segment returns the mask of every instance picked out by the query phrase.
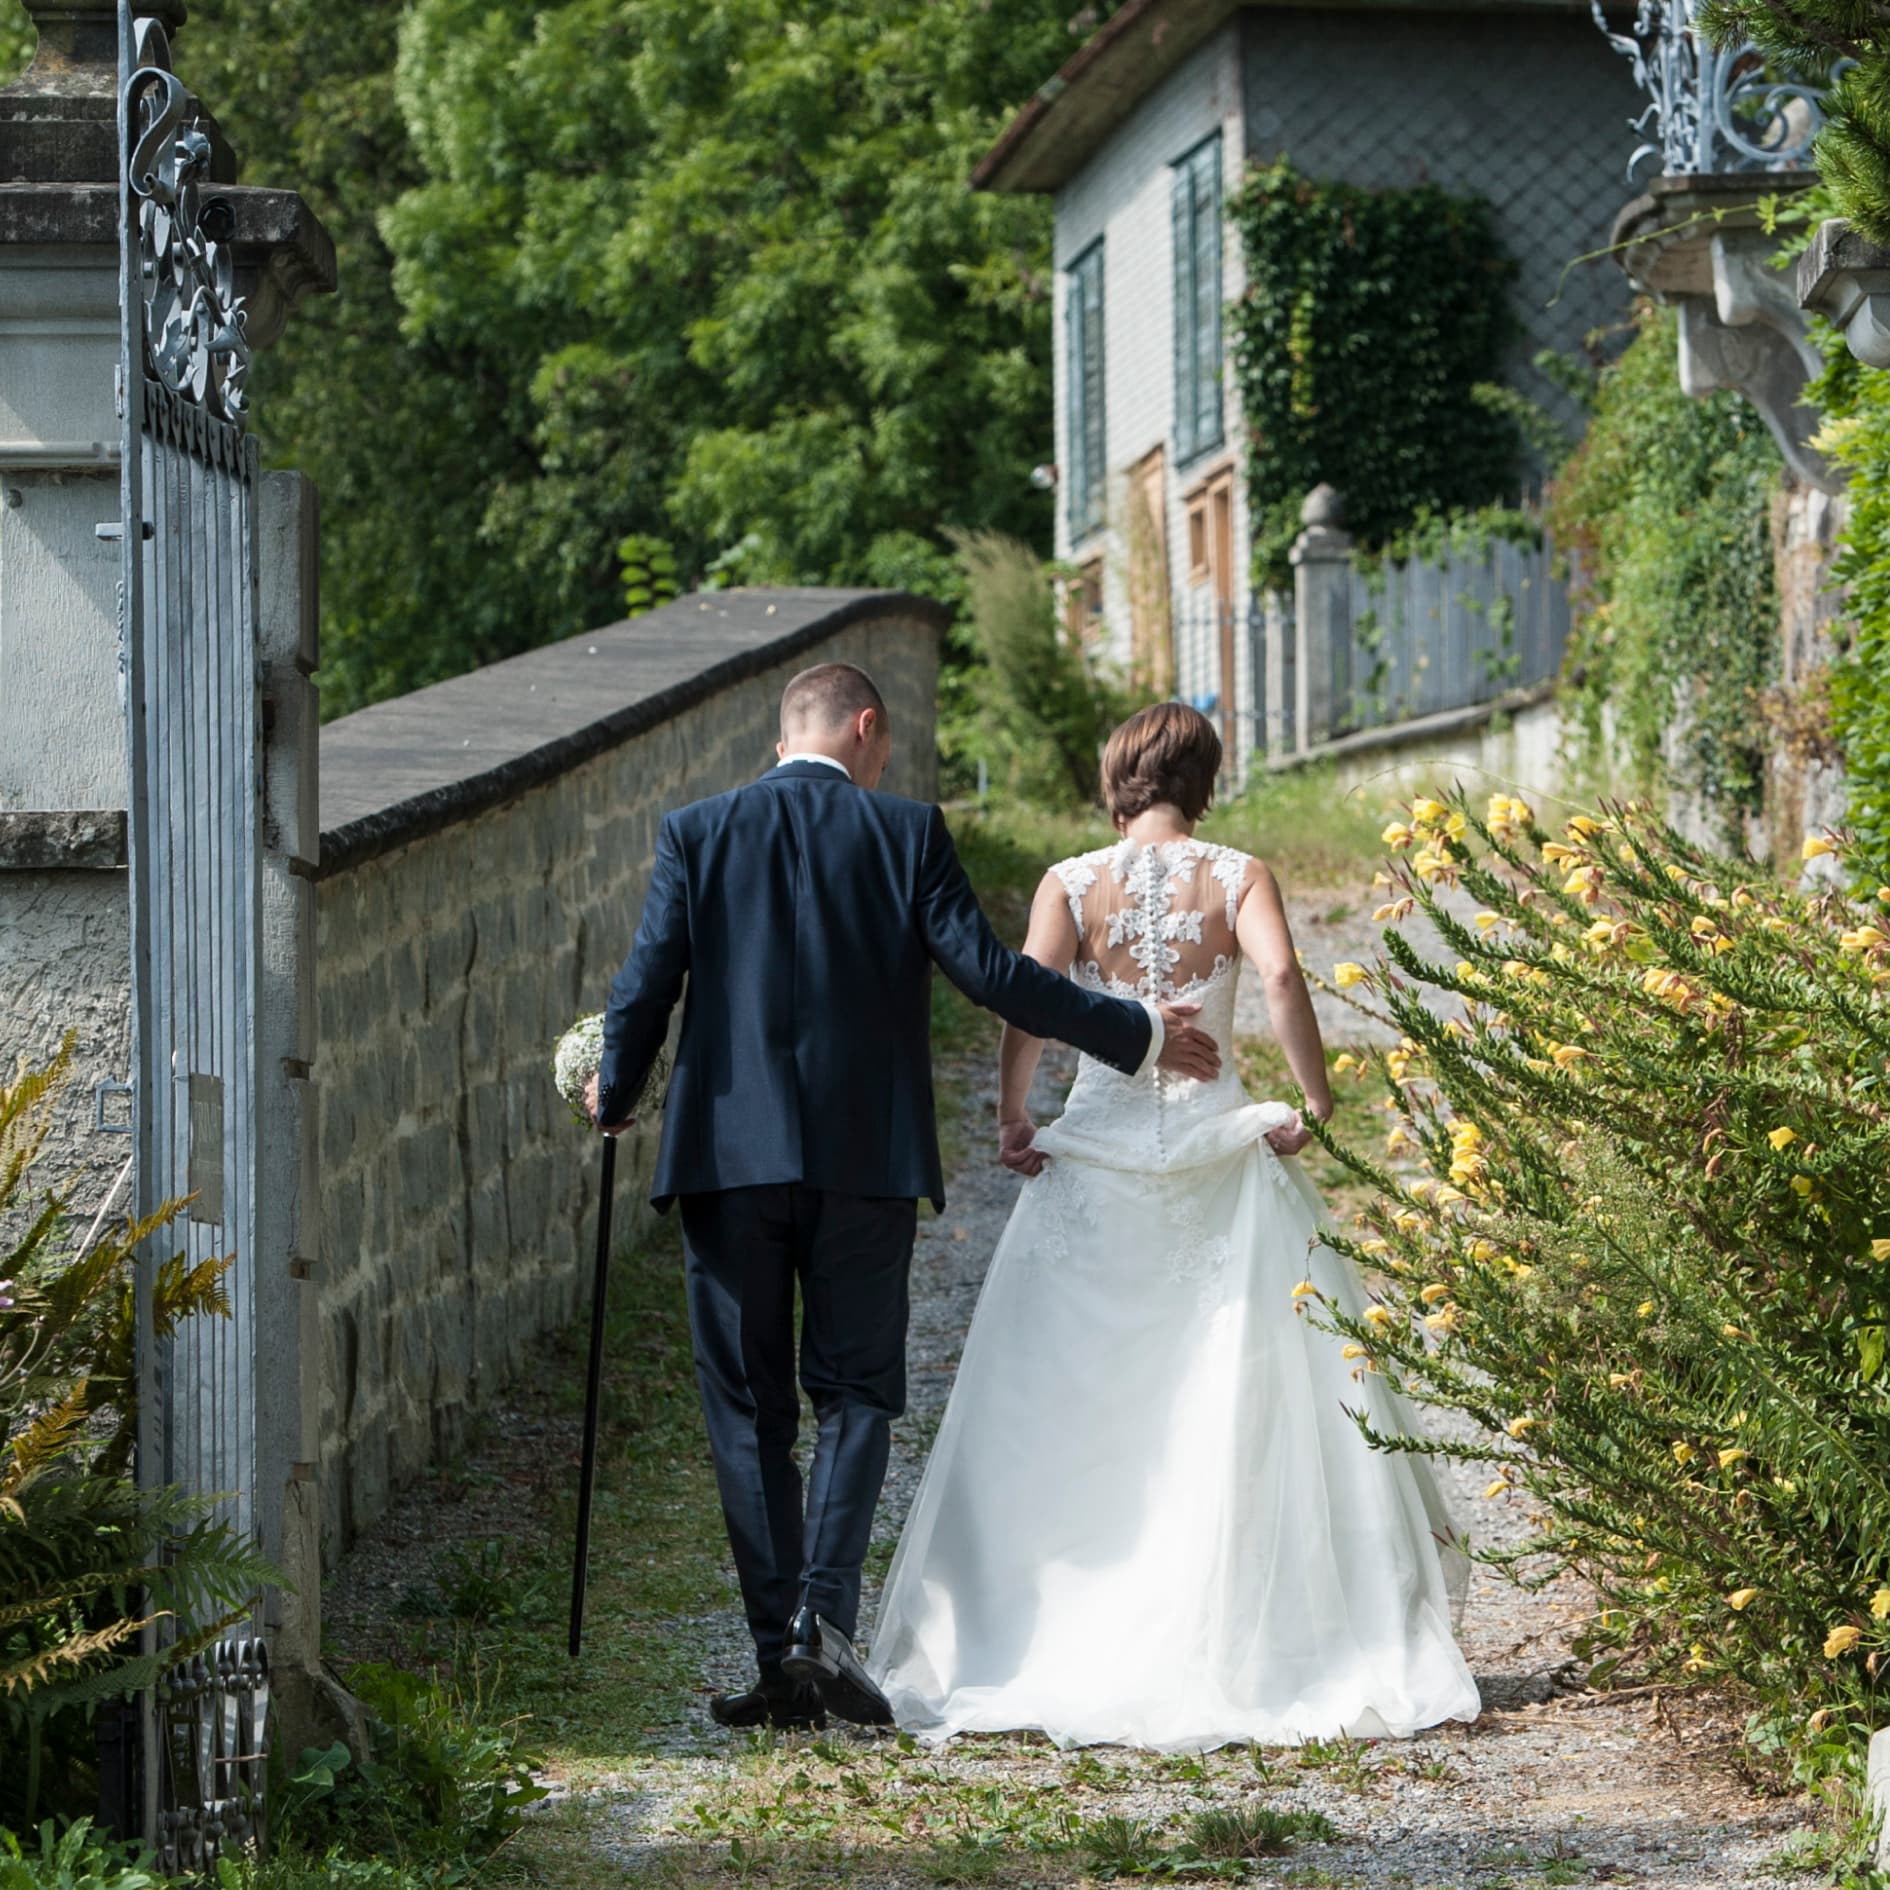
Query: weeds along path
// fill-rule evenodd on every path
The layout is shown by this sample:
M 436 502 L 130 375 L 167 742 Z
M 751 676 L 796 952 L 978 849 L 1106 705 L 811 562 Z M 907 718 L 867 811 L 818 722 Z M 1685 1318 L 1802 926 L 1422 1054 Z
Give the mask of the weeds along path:
M 685 1890 L 842 1885 L 902 1890 L 924 1885 L 1075 1886 L 1140 1876 L 1409 1890 L 1518 1890 L 1532 1885 L 1787 1886 L 1817 1857 L 1804 1802 L 1760 1795 L 1736 1770 L 1737 1717 L 1708 1698 L 1654 1691 L 1591 1694 L 1571 1648 L 1590 1603 L 1572 1582 L 1528 1595 L 1478 1570 L 1462 1629 L 1485 1711 L 1416 1739 L 1160 1758 L 1111 1748 L 1064 1754 L 1033 1737 L 964 1739 L 934 1755 L 888 1735 L 728 1736 L 708 1719 L 708 1692 L 747 1681 L 750 1657 L 729 1575 L 690 1379 L 672 1233 L 619 1269 L 586 1659 L 564 1658 L 562 1613 L 580 1374 L 575 1343 L 548 1354 L 544 1378 L 495 1411 L 480 1447 L 418 1491 L 350 1559 L 328 1601 L 336 1655 L 441 1664 L 494 1711 L 527 1713 L 555 1793 L 482 1873 L 491 1885 L 660 1885 Z M 993 1067 L 983 1047 L 949 1059 L 942 1088 L 960 1114 L 949 1211 L 923 1224 L 914 1267 L 910 1410 L 900 1423 L 869 1576 L 867 1618 L 941 1414 L 988 1259 L 1020 1184 L 991 1164 Z M 1335 899 L 1294 898 L 1294 923 L 1309 965 L 1370 955 L 1376 928 Z M 1483 1503 L 1476 1476 L 1445 1471 L 1453 1506 L 1474 1537 L 1527 1538 L 1522 1502 Z M 1263 1091 L 1280 1071 L 1261 1013 L 1244 1017 L 1243 1071 Z M 1040 1080 L 1039 1118 L 1054 1111 L 1072 1062 L 1053 1054 Z M 1340 1010 L 1323 1017 L 1337 1050 L 1358 1021 Z

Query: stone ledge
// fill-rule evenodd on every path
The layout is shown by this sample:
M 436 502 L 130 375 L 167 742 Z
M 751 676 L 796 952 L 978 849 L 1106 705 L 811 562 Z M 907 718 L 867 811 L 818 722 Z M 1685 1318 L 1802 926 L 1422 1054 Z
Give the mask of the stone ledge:
M 1374 726 L 1328 740 L 1308 750 L 1267 757 L 1267 771 L 1279 774 L 1312 764 L 1409 744 L 1429 738 L 1449 737 L 1483 726 L 1500 714 L 1513 714 L 1551 700 L 1557 692 L 1557 679 L 1552 678 L 1511 691 L 1492 700 L 1437 712 L 1391 724 Z
M 59 811 L 0 812 L 0 871 L 113 870 L 127 866 L 127 816 L 123 810 L 63 810 Z
M 1880 369 L 1890 365 L 1890 250 L 1869 241 L 1842 219 L 1821 222 L 1808 249 L 1797 259 L 1796 292 L 1800 305 L 1824 314 L 1843 334 L 1850 352 L 1863 363 Z
M 629 739 L 665 723 L 724 689 L 787 662 L 844 629 L 865 623 L 907 621 L 941 633 L 950 617 L 942 605 L 904 592 L 758 588 L 691 595 L 643 616 L 585 633 L 359 711 L 323 728 L 321 754 L 322 836 L 318 875 L 325 878 L 508 801 Z

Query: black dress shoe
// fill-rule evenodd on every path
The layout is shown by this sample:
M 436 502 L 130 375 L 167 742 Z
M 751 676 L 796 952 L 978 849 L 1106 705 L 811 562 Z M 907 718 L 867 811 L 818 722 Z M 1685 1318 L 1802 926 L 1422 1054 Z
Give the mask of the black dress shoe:
M 718 1724 L 735 1729 L 757 1728 L 765 1725 L 784 1730 L 823 1730 L 828 1722 L 820 1695 L 815 1688 L 777 1669 L 764 1672 L 754 1687 L 744 1693 L 713 1695 L 710 1702 L 711 1715 Z
M 781 1662 L 784 1673 L 795 1679 L 812 1683 L 827 1710 L 841 1719 L 864 1725 L 892 1725 L 893 1715 L 889 1702 L 861 1664 L 849 1638 L 806 1606 L 797 1613 L 789 1628 L 788 1645 Z

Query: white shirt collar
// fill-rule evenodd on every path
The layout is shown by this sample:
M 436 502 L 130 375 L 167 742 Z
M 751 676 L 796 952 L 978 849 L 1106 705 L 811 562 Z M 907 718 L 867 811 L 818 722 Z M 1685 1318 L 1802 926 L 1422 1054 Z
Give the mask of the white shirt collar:
M 835 769 L 851 780 L 851 774 L 844 764 L 829 755 L 805 752 L 791 752 L 781 757 L 778 766 L 784 766 L 795 763 L 819 763 Z

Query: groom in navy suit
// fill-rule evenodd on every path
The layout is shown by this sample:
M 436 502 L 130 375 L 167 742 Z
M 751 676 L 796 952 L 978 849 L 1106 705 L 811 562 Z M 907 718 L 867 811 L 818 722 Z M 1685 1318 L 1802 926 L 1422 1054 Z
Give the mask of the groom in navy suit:
M 972 1000 L 1034 1036 L 1060 1039 L 1127 1073 L 1151 1064 L 1205 1078 L 1219 1068 L 1215 1042 L 1188 1021 L 1194 1010 L 1097 995 L 1001 945 L 981 913 L 938 808 L 876 791 L 891 751 L 884 699 L 862 669 L 826 663 L 795 676 L 783 695 L 778 765 L 753 784 L 673 812 L 663 820 L 635 945 L 611 988 L 592 1112 L 605 1133 L 622 1133 L 683 999 L 652 1194 L 659 1212 L 680 1201 L 695 1355 L 711 1453 L 760 1673 L 752 1691 L 712 1701 L 715 1718 L 730 1725 L 888 1722 L 890 1709 L 853 1651 L 864 1557 L 888 1458 L 890 1423 L 904 1408 L 908 1281 L 919 1197 L 944 1205 L 929 1056 L 930 972 L 934 963 Z M 798 1423 L 793 1334 L 796 1283 L 803 1303 L 799 1374 L 819 1430 L 806 1491 L 793 1455 Z

